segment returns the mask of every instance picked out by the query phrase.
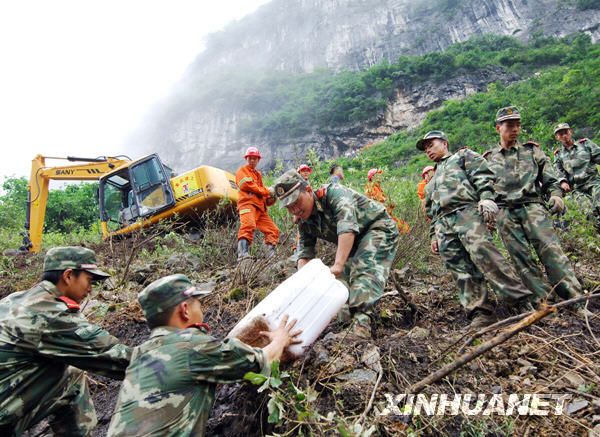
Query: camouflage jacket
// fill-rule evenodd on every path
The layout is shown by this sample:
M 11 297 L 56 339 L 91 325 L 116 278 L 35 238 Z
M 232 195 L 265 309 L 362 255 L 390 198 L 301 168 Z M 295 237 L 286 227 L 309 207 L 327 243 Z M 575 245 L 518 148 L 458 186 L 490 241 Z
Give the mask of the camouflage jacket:
M 556 170 L 559 177 L 565 180 L 574 188 L 584 185 L 593 180 L 599 179 L 598 171 L 596 165 L 600 163 L 600 147 L 588 139 L 582 139 L 574 143 L 569 150 L 563 146 L 556 150 L 554 160 Z
M 0 424 L 11 423 L 33 408 L 47 391 L 59 383 L 68 365 L 118 379 L 122 379 L 130 357 L 130 348 L 119 343 L 118 339 L 99 327 L 90 323 L 79 311 L 79 307 L 76 302 L 62 296 L 59 290 L 51 282 L 43 281 L 27 291 L 16 292 L 0 300 Z
M 227 339 L 222 342 L 208 335 L 204 327 L 192 327 L 181 330 L 173 327 L 163 326 L 154 329 L 147 341 L 134 349 L 131 362 L 122 385 L 107 436 L 141 436 L 158 435 L 166 437 L 204 436 L 206 424 L 215 398 L 216 383 L 229 383 L 239 381 L 249 370 L 269 375 L 269 361 L 263 350 L 251 347 L 236 339 Z
M 481 155 L 467 148 L 462 148 L 452 154 L 448 153 L 436 164 L 434 176 L 425 187 L 425 208 L 427 216 L 432 220 L 431 227 L 440 218 L 476 203 L 481 199 L 494 199 L 493 185 L 495 178 L 486 161 Z
M 548 157 L 536 143 L 528 142 L 523 144 L 518 142 L 512 147 L 506 150 L 499 144 L 492 151 L 489 166 L 496 176 L 496 182 L 494 188 L 497 195 L 497 203 L 502 206 L 536 202 L 543 203 L 542 196 L 547 194 L 562 197 L 562 192 L 559 185 L 559 181 Z
M 365 196 L 349 188 L 337 183 L 324 184 L 317 192 L 313 194 L 315 201 L 315 209 L 308 219 L 299 221 L 299 229 L 298 258 L 314 259 L 316 240 L 320 238 L 333 243 L 338 243 L 338 235 L 350 232 L 357 233 L 351 255 L 352 255 L 361 238 L 369 229 L 374 228 L 396 232 L 396 225 L 387 213 L 384 204 L 371 200 Z

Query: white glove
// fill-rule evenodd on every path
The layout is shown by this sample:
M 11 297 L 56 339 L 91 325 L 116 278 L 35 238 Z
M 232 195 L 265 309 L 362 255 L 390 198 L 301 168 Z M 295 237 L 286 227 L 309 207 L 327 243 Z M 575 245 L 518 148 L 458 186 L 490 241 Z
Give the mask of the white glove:
M 497 216 L 499 212 L 499 209 L 496 203 L 492 200 L 488 199 L 483 199 L 478 204 L 478 210 L 479 214 L 483 217 L 484 221 L 488 223 L 495 222 Z
M 550 212 L 551 214 L 556 215 L 556 214 L 561 215 L 565 210 L 565 206 L 564 202 L 562 198 L 558 196 L 551 196 L 549 200 L 549 204 Z

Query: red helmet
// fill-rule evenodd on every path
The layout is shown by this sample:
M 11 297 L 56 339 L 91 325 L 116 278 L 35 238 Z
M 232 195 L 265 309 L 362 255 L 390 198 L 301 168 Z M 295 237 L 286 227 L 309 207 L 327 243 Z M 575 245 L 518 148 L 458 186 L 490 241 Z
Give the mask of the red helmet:
M 311 172 L 312 174 L 312 169 L 307 165 L 306 164 L 302 164 L 297 168 L 297 172 L 300 173 L 302 171 L 308 170 L 310 174 Z
M 261 158 L 260 153 L 258 149 L 255 147 L 249 147 L 247 150 L 245 155 L 244 158 L 246 158 L 250 156 L 254 156 L 259 158 L 260 160 Z
M 368 175 L 368 180 L 371 181 L 372 177 L 377 173 L 382 173 L 382 170 L 378 170 L 377 168 L 373 168 L 369 170 Z
M 424 168 L 421 175 L 424 180 L 426 173 L 430 171 L 434 171 L 436 169 L 432 166 L 428 166 Z

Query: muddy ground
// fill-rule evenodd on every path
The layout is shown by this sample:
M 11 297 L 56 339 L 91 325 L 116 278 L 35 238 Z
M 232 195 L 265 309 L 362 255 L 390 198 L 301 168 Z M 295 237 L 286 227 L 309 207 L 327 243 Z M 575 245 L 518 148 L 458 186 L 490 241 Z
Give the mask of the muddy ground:
M 413 242 L 407 241 L 395 272 L 396 282 L 390 281 L 387 294 L 377 306 L 377 319 L 371 340 L 361 340 L 347 335 L 347 326 L 334 320 L 303 358 L 282 366 L 290 375 L 276 392 L 281 399 L 283 419 L 277 425 L 268 421 L 269 390 L 259 393 L 248 383 L 219 386 L 206 434 L 217 436 L 254 436 L 271 434 L 306 435 L 411 435 L 491 436 L 591 435 L 592 429 L 600 430 L 600 323 L 600 299 L 589 302 L 588 307 L 596 316 L 586 319 L 569 308 L 550 315 L 426 389 L 427 394 L 483 393 L 492 394 L 560 393 L 572 396 L 565 405 L 570 414 L 541 416 L 457 415 L 427 416 L 382 415 L 390 396 L 408 392 L 409 387 L 455 359 L 458 348 L 464 343 L 468 321 L 456 298 L 454 282 L 434 256 L 410 251 Z M 90 298 L 84 310 L 87 316 L 129 345 L 141 344 L 149 333 L 135 297 L 145 284 L 167 274 L 185 272 L 197 281 L 216 283 L 215 292 L 208 298 L 205 319 L 215 337 L 223 337 L 243 315 L 293 270 L 285 261 L 289 247 L 284 248 L 274 261 L 264 261 L 260 258 L 243 272 L 235 268 L 234 255 L 229 255 L 230 262 L 210 265 L 178 247 L 155 238 L 133 252 L 131 242 L 95 246 L 102 265 L 109 266 L 115 277 Z M 13 268 L 0 275 L 0 296 L 31 286 L 41 270 L 42 255 L 15 258 Z M 119 388 L 119 382 L 89 374 L 99 421 L 95 436 L 105 435 Z M 577 245 L 565 241 L 580 278 L 588 290 L 596 290 L 600 281 L 599 256 L 597 252 L 577 249 Z M 514 315 L 516 311 L 499 302 L 497 312 L 498 320 Z M 285 388 L 289 381 L 306 396 L 301 402 Z M 403 289 L 418 311 L 411 311 L 400 295 L 393 292 Z M 41 424 L 32 435 L 53 435 Z M 492 332 L 474 344 L 487 340 L 498 332 Z M 324 256 L 332 256 L 324 247 Z

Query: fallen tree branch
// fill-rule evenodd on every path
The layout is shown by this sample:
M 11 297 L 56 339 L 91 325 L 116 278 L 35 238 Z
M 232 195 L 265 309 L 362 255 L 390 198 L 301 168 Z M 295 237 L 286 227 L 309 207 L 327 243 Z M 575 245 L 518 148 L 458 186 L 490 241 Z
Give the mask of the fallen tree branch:
M 584 315 L 585 319 L 586 326 L 589 332 L 594 340 L 599 347 L 600 345 L 600 343 L 594 334 L 591 328 L 589 321 L 588 314 L 587 315 L 589 300 L 587 300 L 585 305 L 585 309 L 586 311 Z
M 414 316 L 417 314 L 418 310 L 417 306 L 413 302 L 400 285 L 395 273 L 393 271 L 390 276 L 394 284 L 395 288 L 398 292 L 400 296 L 404 301 L 409 308 L 411 315 Z
M 507 340 L 529 326 L 550 314 L 556 311 L 556 306 L 549 306 L 527 316 L 524 320 L 486 342 L 476 347 L 471 351 L 460 356 L 453 362 L 432 374 L 428 377 L 411 386 L 408 393 L 415 394 L 419 393 L 427 386 L 437 381 L 451 373 L 463 365 L 469 362 Z
M 472 344 L 476 339 L 487 333 L 495 330 L 505 325 L 519 321 L 535 313 L 537 311 L 531 311 L 507 318 L 488 326 L 472 335 L 472 336 L 468 338 L 458 351 L 457 354 L 462 354 L 466 348 Z M 557 309 L 589 299 L 599 298 L 600 294 L 587 294 L 587 295 L 574 298 L 549 306 Z

